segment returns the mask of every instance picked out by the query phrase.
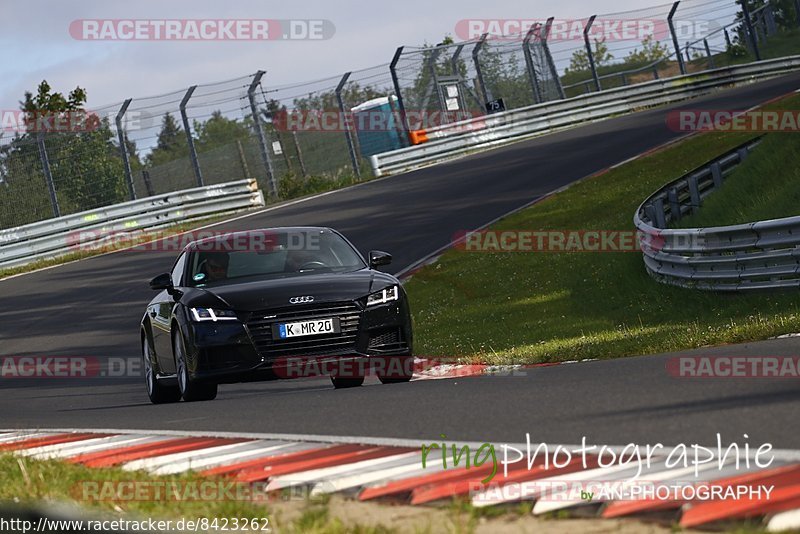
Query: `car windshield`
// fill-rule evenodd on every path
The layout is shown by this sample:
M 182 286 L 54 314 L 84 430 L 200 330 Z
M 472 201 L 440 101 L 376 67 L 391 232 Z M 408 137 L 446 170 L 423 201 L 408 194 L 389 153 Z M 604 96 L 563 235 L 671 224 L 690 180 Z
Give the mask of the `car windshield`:
M 367 267 L 353 247 L 338 234 L 330 230 L 303 230 L 281 231 L 266 230 L 232 234 L 197 243 L 189 256 L 187 285 L 191 287 L 201 287 L 249 277 L 266 278 L 283 278 L 330 272 L 349 272 Z

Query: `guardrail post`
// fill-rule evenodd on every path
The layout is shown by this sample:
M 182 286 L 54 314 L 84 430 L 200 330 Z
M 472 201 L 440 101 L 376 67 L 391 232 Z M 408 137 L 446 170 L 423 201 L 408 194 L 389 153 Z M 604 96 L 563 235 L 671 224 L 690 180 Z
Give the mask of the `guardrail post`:
M 186 110 L 186 106 L 193 93 L 197 89 L 197 84 L 189 88 L 181 101 L 179 108 L 187 140 L 191 160 L 198 187 L 203 187 L 204 183 L 196 152 L 193 138 Z
M 123 162 L 123 166 L 129 193 L 130 200 L 135 200 L 136 196 L 129 159 L 127 151 L 126 138 L 125 132 L 122 126 L 122 120 L 132 100 L 130 97 L 129 99 L 125 100 L 116 116 L 115 121 L 119 142 L 119 149 Z
M 478 55 L 489 34 L 485 33 L 481 35 L 479 40 L 473 48 L 472 52 L 472 56 L 476 71 L 476 77 L 479 91 L 483 101 L 484 111 L 486 104 L 489 100 L 483 77 Z
M 699 193 L 698 179 L 696 175 L 692 175 L 688 180 L 688 184 L 690 195 L 692 210 L 693 213 L 698 211 L 700 207 L 701 201 Z
M 744 162 L 748 157 L 749 155 L 749 151 L 747 147 L 743 147 L 738 150 L 739 162 L 740 163 Z
M 540 28 L 540 23 L 534 23 L 531 26 L 523 40 L 523 52 L 530 80 L 535 103 L 538 104 L 543 102 L 541 91 L 537 77 L 530 49 L 530 41 L 535 32 Z
M 658 80 L 660 78 L 658 69 L 658 65 L 654 65 L 653 68 L 654 80 Z
M 343 100 L 341 94 L 343 88 L 350 76 L 352 72 L 346 72 L 341 79 L 336 88 L 335 93 L 340 113 L 341 113 L 344 124 L 345 131 L 344 131 L 353 168 L 355 174 L 357 178 L 360 178 L 360 170 L 358 160 L 350 130 L 350 121 L 345 111 Z
M 671 219 L 673 221 L 680 220 L 682 216 L 677 189 L 672 187 L 668 192 L 668 198 L 670 207 Z
M 596 17 L 596 15 L 592 15 L 589 19 L 584 29 L 583 34 L 589 64 L 597 93 L 598 92 L 602 91 L 599 77 L 597 71 L 589 36 L 589 32 Z
M 663 198 L 659 198 L 654 201 L 655 221 L 655 226 L 658 228 L 666 228 L 666 221 L 663 202 Z
M 714 188 L 718 188 L 722 186 L 723 176 L 721 166 L 718 161 L 711 164 L 710 169 L 714 186 Z
M 681 1 L 676 1 L 672 6 L 667 18 L 669 29 L 671 34 L 676 56 L 678 61 L 680 72 L 683 76 L 687 73 L 686 66 L 684 63 L 676 31 L 674 25 L 673 19 L 680 2 Z
M 546 57 L 553 80 L 556 85 L 557 90 L 561 99 L 566 99 L 566 95 L 549 47 L 548 40 L 552 26 L 555 17 L 549 17 L 546 22 L 544 32 L 542 38 L 542 46 Z
M 397 103 L 401 120 L 399 121 L 404 135 L 400 136 L 405 147 L 410 145 L 410 141 L 407 121 L 407 117 L 402 95 L 401 89 L 396 71 L 396 67 L 402 54 L 404 47 L 402 46 L 397 48 L 389 67 L 391 76 L 397 99 Z
M 39 132 L 37 136 L 37 141 L 39 153 L 43 171 L 49 192 L 54 217 L 60 217 L 61 215 L 60 208 L 58 202 L 54 183 L 52 175 L 48 156 L 46 150 L 44 136 L 44 132 Z
M 704 43 L 704 47 L 707 55 L 709 67 L 711 69 L 715 68 L 715 64 L 711 52 L 708 41 L 705 37 L 703 41 Z
M 761 61 L 761 57 L 755 34 L 750 15 L 749 4 L 749 0 L 742 0 L 741 4 L 747 36 L 757 61 Z
M 276 180 L 271 157 L 266 142 L 266 137 L 262 127 L 255 99 L 255 92 L 265 72 L 260 70 L 256 72 L 247 92 L 254 124 L 254 128 L 259 146 L 262 159 L 267 175 L 269 191 L 269 195 L 274 198 L 278 193 Z
M 292 129 L 292 136 L 294 147 L 298 157 L 299 164 L 303 178 L 307 178 L 307 171 L 304 162 L 301 150 L 296 131 Z

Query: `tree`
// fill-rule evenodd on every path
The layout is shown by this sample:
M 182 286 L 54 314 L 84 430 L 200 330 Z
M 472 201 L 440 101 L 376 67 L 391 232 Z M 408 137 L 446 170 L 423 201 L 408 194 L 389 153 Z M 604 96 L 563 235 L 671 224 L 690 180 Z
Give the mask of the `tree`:
M 126 189 L 121 157 L 108 121 L 86 112 L 84 108 L 87 96 L 83 88 L 77 87 L 67 95 L 53 90 L 44 79 L 38 86 L 35 93 L 26 91 L 19 107 L 24 113 L 26 131 L 17 133 L 12 141 L 0 149 L 0 171 L 6 186 L 2 200 L 3 225 L 22 224 L 52 216 L 38 148 L 39 135 L 43 136 L 54 184 L 62 213 L 76 212 L 126 200 Z M 82 127 L 74 129 L 56 129 L 55 124 L 76 124 L 75 118 L 81 119 Z
M 590 62 L 586 50 L 582 47 L 574 52 L 570 61 L 570 66 L 566 69 L 565 73 L 570 73 L 586 71 L 590 70 Z M 594 39 L 593 59 L 596 67 L 606 66 L 614 57 L 609 51 L 604 39 Z
M 156 166 L 180 158 L 188 156 L 188 144 L 184 133 L 171 114 L 168 112 L 163 116 L 161 129 L 157 137 L 157 143 L 155 148 L 146 156 L 146 163 L 148 167 Z
M 241 122 L 234 119 L 228 119 L 222 115 L 221 111 L 218 110 L 213 112 L 210 118 L 204 122 L 194 121 L 194 130 L 197 137 L 196 147 L 198 152 L 203 152 L 217 147 L 234 143 L 238 139 L 248 138 L 252 132 L 252 120 L 249 118 Z
M 670 55 L 669 48 L 658 41 L 654 39 L 652 35 L 648 35 L 641 41 L 642 49 L 635 48 L 626 58 L 625 62 L 632 65 L 649 64 L 665 58 Z

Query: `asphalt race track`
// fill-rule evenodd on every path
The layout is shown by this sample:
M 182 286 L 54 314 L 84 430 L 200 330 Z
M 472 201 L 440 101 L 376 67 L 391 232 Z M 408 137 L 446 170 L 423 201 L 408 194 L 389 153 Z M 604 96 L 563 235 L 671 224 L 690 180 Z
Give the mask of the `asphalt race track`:
M 800 389 L 795 380 L 692 380 L 671 378 L 664 370 L 667 355 L 529 369 L 522 376 L 461 378 L 380 387 L 372 377 L 363 388 L 335 391 L 327 380 L 303 380 L 221 386 L 217 401 L 154 406 L 148 402 L 142 379 L 108 378 L 103 380 L 9 379 L 0 382 L 0 428 L 124 428 L 252 432 L 435 439 L 444 432 L 449 440 L 522 442 L 527 431 L 535 442 L 578 443 L 582 436 L 595 443 L 715 443 L 717 431 L 728 441 L 770 442 L 778 448 L 800 448 L 800 433 L 795 431 Z M 457 231 L 476 228 L 551 191 L 680 136 L 665 127 L 666 107 L 570 130 L 444 164 L 271 209 L 215 228 L 230 230 L 286 225 L 328 225 L 343 231 L 361 250 L 383 249 L 395 254 L 394 273 L 447 244 Z M 176 254 L 128 251 L 92 258 L 0 282 L 0 354 L 4 356 L 92 356 L 99 359 L 139 357 L 138 321 L 152 293 L 146 284 L 152 276 L 168 270 Z M 800 73 L 736 89 L 692 101 L 691 108 L 743 109 L 800 88 Z M 800 337 L 698 351 L 694 354 L 796 355 Z

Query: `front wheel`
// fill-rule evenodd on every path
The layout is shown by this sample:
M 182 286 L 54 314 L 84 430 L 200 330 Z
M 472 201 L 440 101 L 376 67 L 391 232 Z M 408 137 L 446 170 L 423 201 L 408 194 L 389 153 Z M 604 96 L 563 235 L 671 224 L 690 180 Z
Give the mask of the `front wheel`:
M 188 402 L 212 400 L 216 398 L 218 391 L 218 385 L 215 383 L 208 383 L 198 382 L 192 379 L 189 375 L 183 338 L 182 334 L 178 333 L 174 336 L 173 345 L 175 354 L 178 383 L 178 388 L 184 401 Z
M 148 396 L 152 404 L 161 404 L 178 402 L 181 397 L 181 390 L 176 386 L 167 386 L 158 380 L 156 371 L 153 362 L 153 355 L 148 341 L 145 337 L 142 344 L 143 362 L 143 366 Z
M 378 378 L 382 384 L 393 384 L 409 382 L 413 376 L 414 366 L 414 360 L 413 356 L 397 356 L 395 357 L 388 357 L 384 362 L 384 368 L 377 372 Z

